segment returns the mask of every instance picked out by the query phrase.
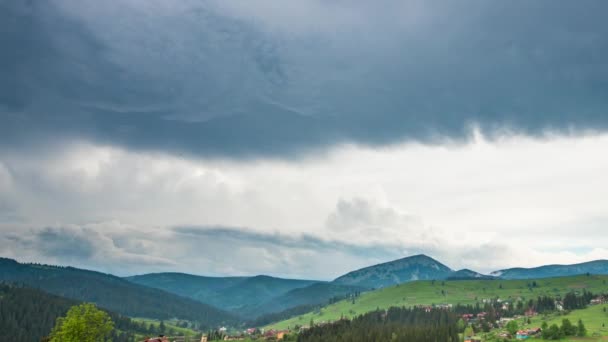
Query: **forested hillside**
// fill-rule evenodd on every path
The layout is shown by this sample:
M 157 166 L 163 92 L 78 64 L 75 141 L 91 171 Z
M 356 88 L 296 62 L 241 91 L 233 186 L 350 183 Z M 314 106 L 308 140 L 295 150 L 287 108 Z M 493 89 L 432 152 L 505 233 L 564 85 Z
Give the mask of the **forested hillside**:
M 244 307 L 253 307 L 264 303 L 274 298 L 285 294 L 292 290 L 308 286 L 318 281 L 310 280 L 285 279 L 267 276 L 239 277 L 209 277 L 178 273 L 153 273 L 124 278 L 138 284 L 160 289 L 218 307 L 227 310 L 235 310 L 239 311 Z
M 34 264 L 22 264 L 10 259 L 0 258 L 0 281 L 19 283 L 31 287 L 40 288 L 46 292 L 81 301 L 92 302 L 103 308 L 125 315 L 133 317 L 144 317 L 162 319 L 176 318 L 189 320 L 197 323 L 202 327 L 213 328 L 222 325 L 233 325 L 237 323 L 237 319 L 233 315 L 209 305 L 162 291 L 129 282 L 121 278 L 102 273 L 68 267 L 62 267 Z
M 362 292 L 363 288 L 354 286 L 342 285 L 331 283 L 316 283 L 309 286 L 292 290 L 282 295 L 267 301 L 259 305 L 243 308 L 243 312 L 249 316 L 254 317 L 265 314 L 277 313 L 294 308 L 305 306 L 309 306 L 326 305 L 334 301 L 341 300 Z
M 35 289 L 5 284 L 0 284 L 0 331 L 3 337 L 2 341 L 23 342 L 38 342 L 44 337 L 48 336 L 56 322 L 57 318 L 65 315 L 71 306 L 78 304 L 77 301 L 64 298 Z M 112 312 L 108 312 L 115 325 L 115 330 L 112 337 L 113 342 L 127 342 L 134 341 L 137 333 L 146 334 L 149 327 L 133 321 L 129 318 Z

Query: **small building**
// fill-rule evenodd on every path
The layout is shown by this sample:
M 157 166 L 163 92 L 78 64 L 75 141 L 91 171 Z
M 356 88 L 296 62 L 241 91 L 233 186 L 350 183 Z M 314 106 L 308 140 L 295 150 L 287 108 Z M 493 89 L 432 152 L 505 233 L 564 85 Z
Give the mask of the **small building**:
M 520 340 L 524 340 L 529 338 L 530 337 L 527 331 L 528 330 L 518 330 L 516 334 L 516 339 Z

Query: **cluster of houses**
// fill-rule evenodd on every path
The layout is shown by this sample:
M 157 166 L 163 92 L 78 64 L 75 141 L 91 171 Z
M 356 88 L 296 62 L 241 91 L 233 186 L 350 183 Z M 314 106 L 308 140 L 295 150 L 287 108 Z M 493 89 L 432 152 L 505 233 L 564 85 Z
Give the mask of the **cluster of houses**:
M 242 332 L 244 334 L 230 336 L 229 334 L 224 337 L 224 341 L 234 341 L 245 340 L 245 337 L 254 337 L 257 339 L 263 339 L 269 341 L 279 341 L 284 339 L 289 332 L 288 330 L 277 330 L 271 329 L 267 331 L 261 330 L 254 328 L 249 328 Z
M 453 305 L 451 304 L 438 304 L 436 305 L 416 305 L 415 307 L 419 309 L 423 309 L 426 311 L 424 312 L 429 312 L 433 310 L 434 309 L 440 309 L 447 310 L 452 309 Z
M 590 301 L 590 305 L 594 305 L 607 304 L 608 302 L 608 296 L 603 296 L 603 295 L 595 298 Z

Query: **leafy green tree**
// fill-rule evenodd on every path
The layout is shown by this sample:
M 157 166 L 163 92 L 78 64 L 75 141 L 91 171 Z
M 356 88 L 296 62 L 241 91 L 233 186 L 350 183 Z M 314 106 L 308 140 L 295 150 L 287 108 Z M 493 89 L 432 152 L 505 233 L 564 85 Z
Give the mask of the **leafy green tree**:
M 541 326 L 541 335 L 543 339 L 547 339 L 548 329 L 548 325 L 546 321 L 543 321 L 542 325 Z
M 581 319 L 579 319 L 577 329 L 577 336 L 582 337 L 586 336 L 587 330 L 584 324 Z
M 466 337 L 470 337 L 475 335 L 475 333 L 472 327 L 471 326 L 467 326 L 464 330 L 463 336 Z
M 517 322 L 514 320 L 507 322 L 506 326 L 507 331 L 512 335 L 516 334 L 519 329 Z
M 51 333 L 51 342 L 101 342 L 110 341 L 110 337 L 114 327 L 114 323 L 107 313 L 98 309 L 93 303 L 84 303 L 70 308 L 66 316 L 58 318 L 56 324 Z

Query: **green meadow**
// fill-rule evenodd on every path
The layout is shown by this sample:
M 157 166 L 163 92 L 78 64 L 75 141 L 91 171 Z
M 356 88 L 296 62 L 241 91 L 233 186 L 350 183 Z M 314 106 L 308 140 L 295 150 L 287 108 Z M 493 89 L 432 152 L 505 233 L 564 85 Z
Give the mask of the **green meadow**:
M 526 300 L 545 295 L 552 296 L 563 295 L 571 291 L 579 291 L 587 290 L 595 293 L 608 292 L 608 276 L 582 275 L 578 276 L 527 280 L 468 280 L 434 281 L 417 281 L 364 293 L 353 302 L 349 300 L 344 300 L 312 312 L 266 326 L 265 329 L 284 329 L 293 328 L 297 325 L 307 326 L 312 319 L 315 323 L 335 321 L 341 317 L 350 318 L 378 308 L 385 309 L 394 306 L 407 306 L 441 304 L 469 304 L 482 303 L 484 299 L 500 298 L 504 301 L 512 301 L 518 299 Z
M 173 332 L 173 336 L 177 335 L 181 335 L 186 336 L 191 338 L 191 341 L 199 341 L 201 333 L 191 329 L 178 326 L 177 321 L 173 320 L 163 321 L 166 330 L 165 335 L 170 335 L 169 331 L 172 330 Z M 160 320 L 141 318 L 132 318 L 136 322 L 144 322 L 148 326 L 151 324 L 159 328 Z M 145 335 L 138 334 L 137 337 L 143 339 Z M 151 337 L 158 334 L 150 334 L 150 338 Z
M 548 315 L 541 315 L 531 318 L 531 323 L 527 324 L 524 318 L 517 320 L 520 327 L 529 328 L 540 327 L 545 321 L 549 326 L 554 324 L 561 326 L 563 319 L 569 319 L 575 326 L 580 318 L 583 322 L 587 331 L 587 336 L 583 337 L 573 337 L 565 338 L 559 341 L 608 341 L 608 304 L 592 306 L 581 310 L 576 310 L 566 313 L 556 313 Z M 496 341 L 494 336 L 504 329 L 496 329 L 490 333 L 477 335 L 485 341 Z M 545 341 L 539 338 L 534 339 L 528 339 L 528 341 Z

